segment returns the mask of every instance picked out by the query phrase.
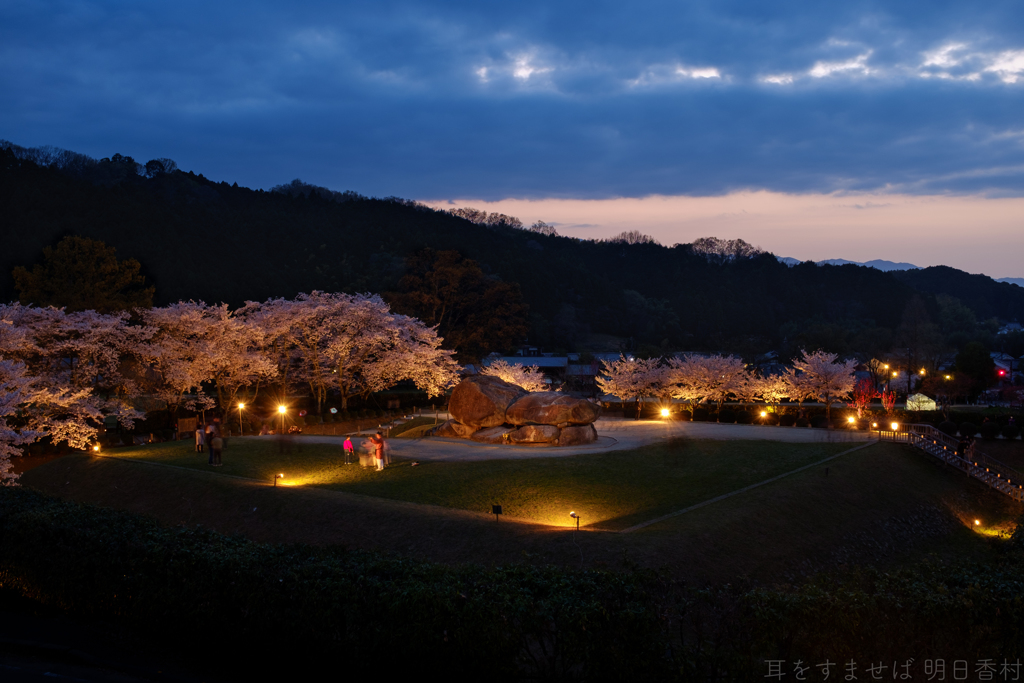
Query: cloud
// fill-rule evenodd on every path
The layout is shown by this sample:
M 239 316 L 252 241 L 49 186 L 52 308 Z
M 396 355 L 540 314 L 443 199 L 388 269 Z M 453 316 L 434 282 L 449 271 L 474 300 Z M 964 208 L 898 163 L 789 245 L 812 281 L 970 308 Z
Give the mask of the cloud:
M 1012 195 L 1024 193 L 1024 148 L 1020 143 L 1019 113 L 1024 102 L 1024 21 L 1015 2 L 991 2 L 983 13 L 959 4 L 850 2 L 816 6 L 756 2 L 663 4 L 526 0 L 510 6 L 451 1 L 248 2 L 143 4 L 126 11 L 121 3 L 99 0 L 89 4 L 12 2 L 0 7 L 0 136 L 24 145 L 54 144 L 101 157 L 120 152 L 144 159 L 165 156 L 214 178 L 265 188 L 296 177 L 321 185 L 379 195 L 513 197 L 609 197 L 659 195 L 722 195 L 746 189 L 796 193 L 886 191 Z

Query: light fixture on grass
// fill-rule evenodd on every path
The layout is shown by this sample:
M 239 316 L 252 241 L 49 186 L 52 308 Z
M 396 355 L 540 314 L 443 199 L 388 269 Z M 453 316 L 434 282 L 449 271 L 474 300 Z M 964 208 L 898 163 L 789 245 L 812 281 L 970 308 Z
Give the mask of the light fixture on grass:
M 99 444 L 95 444 L 92 448 L 93 451 L 98 453 L 100 450 L 100 446 Z
M 669 417 L 670 415 L 670 410 L 667 408 L 662 408 L 660 412 L 662 417 Z
M 280 473 L 274 476 L 274 486 L 277 487 L 277 483 L 279 479 L 283 479 L 284 475 L 283 473 Z
M 897 422 L 893 422 L 890 426 L 894 432 L 898 431 L 899 425 Z
M 576 529 L 578 532 L 579 528 L 580 522 L 581 517 L 574 511 L 569 512 L 571 518 L 575 519 L 576 523 Z

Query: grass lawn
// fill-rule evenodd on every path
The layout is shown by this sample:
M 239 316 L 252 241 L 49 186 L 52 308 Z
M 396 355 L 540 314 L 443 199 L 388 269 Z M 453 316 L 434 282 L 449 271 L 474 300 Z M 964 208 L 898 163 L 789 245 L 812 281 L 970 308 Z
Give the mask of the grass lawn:
M 311 444 L 282 455 L 271 441 L 244 450 L 236 439 L 225 453 L 225 467 L 212 470 L 183 443 L 108 451 L 124 460 L 72 454 L 26 471 L 21 483 L 61 497 L 153 515 L 167 524 L 202 524 L 223 532 L 271 542 L 329 544 L 386 550 L 402 555 L 447 562 L 526 563 L 616 568 L 629 564 L 664 568 L 689 581 L 730 581 L 746 576 L 770 582 L 842 564 L 887 567 L 935 554 L 941 557 L 981 557 L 992 551 L 992 535 L 1011 529 L 1024 507 L 913 448 L 882 442 L 701 508 L 623 535 L 599 529 L 620 529 L 792 469 L 848 448 L 850 444 L 787 444 L 731 441 L 674 443 L 626 452 L 515 461 L 399 464 L 383 473 L 334 466 L 337 447 Z M 486 512 L 492 502 L 500 502 L 509 516 L 551 515 L 554 523 L 568 525 L 568 509 L 578 510 L 589 523 L 604 505 L 612 510 L 591 533 L 574 534 L 570 529 L 543 524 L 514 524 L 444 508 L 409 505 L 403 499 Z M 270 474 L 282 471 L 296 484 L 301 465 L 312 485 L 272 488 Z M 134 458 L 185 466 L 173 469 L 135 464 Z M 218 475 L 260 476 L 259 482 Z M 337 495 L 331 489 L 372 495 Z
M 108 451 L 108 455 L 128 459 L 137 459 L 271 482 L 275 474 L 282 473 L 284 486 L 315 486 L 365 495 L 488 513 L 492 504 L 502 504 L 505 516 L 568 527 L 570 509 L 580 514 L 585 525 L 615 530 L 727 493 L 849 449 L 851 444 L 793 444 L 763 441 L 700 441 L 678 440 L 631 450 L 548 458 L 462 462 L 423 462 L 413 467 L 410 461 L 397 461 L 384 472 L 341 464 L 339 445 L 304 443 L 300 437 L 285 447 L 272 440 L 249 439 L 232 441 L 223 453 L 223 468 L 209 469 L 205 455 L 197 454 L 189 442 L 174 442 Z
M 646 537 L 655 548 L 676 540 L 691 549 L 694 563 L 708 572 L 770 574 L 772 568 L 788 564 L 791 571 L 840 564 L 882 564 L 901 556 L 913 559 L 932 554 L 947 558 L 990 553 L 986 540 L 1013 532 L 1024 506 L 914 448 L 897 444 L 881 443 L 774 483 L 650 526 L 633 534 Z

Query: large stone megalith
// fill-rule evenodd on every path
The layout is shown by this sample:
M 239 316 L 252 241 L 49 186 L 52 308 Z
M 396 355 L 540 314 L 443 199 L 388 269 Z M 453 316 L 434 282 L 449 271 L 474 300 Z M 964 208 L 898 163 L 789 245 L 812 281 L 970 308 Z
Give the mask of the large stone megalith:
M 462 424 L 478 428 L 495 427 L 506 423 L 506 409 L 518 399 L 528 394 L 521 387 L 508 383 L 496 377 L 484 375 L 477 375 L 463 380 L 454 388 L 449 403 L 449 410 L 453 418 Z
M 601 405 L 586 400 L 555 392 L 536 392 L 528 394 L 517 400 L 507 408 L 505 418 L 508 423 L 519 426 L 532 424 L 565 426 L 572 425 L 585 425 L 593 423 L 601 414 Z

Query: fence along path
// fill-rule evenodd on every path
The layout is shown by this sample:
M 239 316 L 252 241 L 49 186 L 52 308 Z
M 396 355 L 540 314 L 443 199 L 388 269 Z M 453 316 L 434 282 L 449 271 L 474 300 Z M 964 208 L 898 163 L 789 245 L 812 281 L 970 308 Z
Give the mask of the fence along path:
M 978 450 L 973 440 L 963 442 L 942 432 L 928 424 L 905 424 L 889 430 L 879 429 L 877 433 L 880 440 L 910 444 L 961 470 L 991 487 L 1019 501 L 1024 501 L 1024 474 Z

